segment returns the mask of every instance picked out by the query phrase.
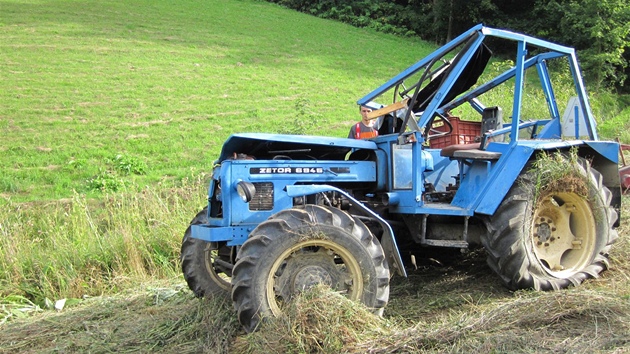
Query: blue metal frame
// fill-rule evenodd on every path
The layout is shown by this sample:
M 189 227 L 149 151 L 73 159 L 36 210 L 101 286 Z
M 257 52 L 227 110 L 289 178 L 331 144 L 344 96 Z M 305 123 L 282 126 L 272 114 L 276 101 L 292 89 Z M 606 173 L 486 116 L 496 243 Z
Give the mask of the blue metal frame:
M 551 123 L 555 128 L 546 130 L 546 135 L 539 138 L 549 138 L 556 137 L 559 115 L 557 106 L 546 67 L 545 61 L 562 57 L 566 57 L 572 74 L 577 95 L 579 99 L 587 122 L 588 135 L 589 140 L 598 140 L 595 123 L 581 76 L 574 49 L 529 36 L 504 30 L 489 28 L 480 24 L 472 28 L 421 60 L 357 101 L 360 105 L 377 99 L 386 92 L 422 70 L 428 70 L 430 65 L 439 59 L 444 57 L 477 35 L 470 47 L 463 53 L 458 53 L 461 57 L 444 81 L 436 93 L 434 98 L 421 115 L 417 125 L 423 130 L 436 114 L 442 114 L 466 102 L 471 103 L 477 110 L 481 106 L 476 102 L 472 102 L 473 99 L 512 78 L 516 79 L 512 120 L 517 122 L 521 120 L 522 92 L 525 70 L 535 65 L 538 69 L 542 88 L 549 107 Z M 517 42 L 516 63 L 515 67 L 498 76 L 494 79 L 480 86 L 449 102 L 441 101 L 459 76 L 465 66 L 486 37 L 493 37 L 506 39 Z M 528 44 L 544 51 L 529 58 L 527 48 Z M 518 141 L 517 125 L 512 125 L 511 142 Z M 414 102 L 410 102 L 408 106 L 413 106 Z

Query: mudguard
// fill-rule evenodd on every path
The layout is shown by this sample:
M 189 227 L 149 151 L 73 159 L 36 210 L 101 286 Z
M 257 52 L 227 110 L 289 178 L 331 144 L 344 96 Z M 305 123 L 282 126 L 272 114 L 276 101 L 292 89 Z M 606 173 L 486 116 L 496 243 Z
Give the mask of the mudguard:
M 554 141 L 534 140 L 521 140 L 514 144 L 504 145 L 502 150 L 499 144 L 492 144 L 488 145 L 488 151 L 496 151 L 504 154 L 493 169 L 486 183 L 477 187 L 479 199 L 474 209 L 477 214 L 493 215 L 496 210 L 511 187 L 514 183 L 535 151 L 546 151 L 567 150 L 573 147 L 588 148 L 590 158 L 595 161 L 603 159 L 609 162 L 604 165 L 616 165 L 618 161 L 618 143 L 613 142 L 576 140 L 570 141 L 558 140 Z M 617 175 L 611 177 L 607 167 L 599 169 L 607 182 L 606 185 L 612 190 L 619 187 Z M 600 166 L 604 164 L 599 162 Z M 467 205 L 458 205 L 464 207 Z
M 383 249 L 389 265 L 395 269 L 399 275 L 407 277 L 406 271 L 391 227 L 383 218 L 365 206 L 359 201 L 346 192 L 336 187 L 328 185 L 293 185 L 285 187 L 289 197 L 296 197 L 331 191 L 337 192 L 343 195 L 352 201 L 354 205 L 360 208 L 368 215 L 376 219 L 383 229 L 383 234 L 380 242 Z

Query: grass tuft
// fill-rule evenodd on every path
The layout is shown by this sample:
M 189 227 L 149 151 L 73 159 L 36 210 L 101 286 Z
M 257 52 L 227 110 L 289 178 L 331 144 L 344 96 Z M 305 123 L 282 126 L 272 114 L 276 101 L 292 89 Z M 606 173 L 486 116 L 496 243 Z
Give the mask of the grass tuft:
M 577 149 L 574 148 L 566 153 L 551 152 L 543 151 L 539 153 L 533 163 L 532 171 L 534 175 L 535 180 L 533 185 L 535 198 L 534 203 L 549 192 L 561 190 L 575 193 L 581 196 L 588 197 L 588 176 L 584 176 L 578 171 L 579 161 L 579 157 L 577 154 Z

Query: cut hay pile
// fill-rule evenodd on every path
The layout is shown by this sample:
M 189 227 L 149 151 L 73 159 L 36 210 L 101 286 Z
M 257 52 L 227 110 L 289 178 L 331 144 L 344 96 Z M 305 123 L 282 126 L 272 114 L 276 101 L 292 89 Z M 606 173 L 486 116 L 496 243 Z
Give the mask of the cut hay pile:
M 295 297 L 284 310 L 284 316 L 266 320 L 258 331 L 238 338 L 232 348 L 235 353 L 260 353 L 264 352 L 277 353 L 339 353 L 357 347 L 373 338 L 388 336 L 397 330 L 389 321 L 373 314 L 366 307 L 352 301 L 324 286 L 317 286 Z
M 231 301 L 224 296 L 211 299 L 196 299 L 184 284 L 167 284 L 166 288 L 152 286 L 107 297 L 97 297 L 85 299 L 78 305 L 66 308 L 61 311 L 46 311 L 37 316 L 14 320 L 0 327 L 0 354 L 9 353 L 31 354 L 54 353 L 147 353 L 152 352 L 185 354 L 186 353 L 207 353 L 220 354 L 229 352 L 229 343 L 242 330 L 235 317 Z
M 480 306 L 471 305 L 465 309 L 451 311 L 433 318 L 420 319 L 413 327 L 405 328 L 391 319 L 381 318 L 373 314 L 367 309 L 326 288 L 319 287 L 311 290 L 296 298 L 285 311 L 286 316 L 266 321 L 259 331 L 236 339 L 230 351 L 237 353 L 362 353 L 439 352 L 606 352 L 615 348 L 630 348 L 630 299 L 583 289 L 543 293 L 537 292 L 517 292 L 513 298 Z

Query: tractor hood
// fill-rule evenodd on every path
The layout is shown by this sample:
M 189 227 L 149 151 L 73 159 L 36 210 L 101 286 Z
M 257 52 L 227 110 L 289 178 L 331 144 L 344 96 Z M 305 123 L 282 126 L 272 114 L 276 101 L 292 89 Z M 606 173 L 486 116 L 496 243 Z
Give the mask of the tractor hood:
M 343 160 L 348 152 L 354 149 L 367 149 L 376 150 L 376 145 L 373 141 L 317 136 L 291 135 L 256 133 L 244 133 L 231 135 L 224 144 L 217 164 L 227 159 L 236 159 L 238 154 L 243 154 L 256 159 L 295 159 L 318 160 Z

